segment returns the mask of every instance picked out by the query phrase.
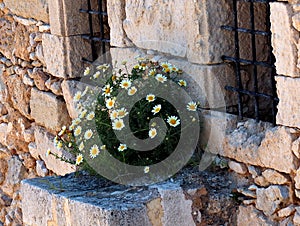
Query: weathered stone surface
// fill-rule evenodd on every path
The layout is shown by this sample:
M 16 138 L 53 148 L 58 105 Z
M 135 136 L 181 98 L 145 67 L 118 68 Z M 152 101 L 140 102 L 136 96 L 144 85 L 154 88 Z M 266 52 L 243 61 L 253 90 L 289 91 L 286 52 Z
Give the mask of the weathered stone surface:
M 244 125 L 239 127 L 227 135 L 224 142 L 224 147 L 220 154 L 224 156 L 229 157 L 238 161 L 250 164 L 274 169 L 280 172 L 288 173 L 296 171 L 298 168 L 299 162 L 291 150 L 293 140 L 295 139 L 293 135 L 288 128 L 282 127 L 276 127 L 272 128 L 270 124 L 266 123 L 257 123 L 253 120 L 248 120 Z
M 292 19 L 293 27 L 299 31 L 300 31 L 300 13 L 298 13 L 294 15 L 293 14 Z
M 29 105 L 31 93 L 31 87 L 25 86 L 21 77 L 17 75 L 13 75 L 8 77 L 7 76 L 6 83 L 8 90 L 9 96 L 14 108 L 16 109 L 27 118 L 31 118 L 30 113 L 30 107 Z
M 82 60 L 81 62 L 82 57 L 89 57 L 91 53 L 90 52 L 90 46 L 89 42 L 85 42 L 81 37 L 81 36 L 61 37 L 49 34 L 43 34 L 43 40 L 42 42 L 44 58 L 47 69 L 47 71 L 54 76 L 63 78 L 72 77 L 81 77 L 83 74 L 83 65 Z
M 239 174 L 246 174 L 248 172 L 247 169 L 246 165 L 245 164 L 234 161 L 229 161 L 228 164 L 229 168 L 235 172 Z
M 230 24 L 231 20 L 230 13 L 230 4 L 225 1 L 195 1 L 189 0 L 184 2 L 179 0 L 166 2 L 157 0 L 146 1 L 127 0 L 125 6 L 125 13 L 120 11 L 120 7 L 113 1 L 109 2 L 108 10 L 109 15 L 113 15 L 113 19 L 118 16 L 122 18 L 112 22 L 120 22 L 126 13 L 126 18 L 122 24 L 112 26 L 111 34 L 112 40 L 117 40 L 118 42 L 112 45 L 121 43 L 121 47 L 125 41 L 122 42 L 118 36 L 124 33 L 119 29 L 123 27 L 127 36 L 137 47 L 156 50 L 176 56 L 185 57 L 186 55 L 190 62 L 204 64 L 217 63 L 221 63 L 221 55 L 228 53 L 232 50 L 231 45 L 232 39 L 228 37 L 229 33 L 222 31 L 220 27 L 225 24 Z M 148 29 L 144 28 L 147 23 Z M 116 9 L 116 13 L 111 11 Z
M 37 160 L 36 163 L 36 169 L 37 175 L 41 177 L 45 177 L 48 173 L 48 169 L 46 167 L 45 162 L 41 160 Z
M 272 185 L 274 186 L 270 186 L 267 188 L 259 188 L 256 190 L 257 196 L 256 208 L 263 211 L 265 215 L 270 216 L 277 210 L 279 209 L 282 204 L 286 203 L 289 199 L 289 191 L 288 187 L 284 186 L 278 186 Z
M 298 139 L 293 142 L 292 146 L 292 150 L 294 154 L 297 158 L 300 158 L 300 136 Z
M 276 64 L 276 70 L 278 74 L 287 75 L 293 77 L 300 77 L 299 71 L 299 67 L 297 47 L 299 38 L 299 34 L 292 26 L 291 16 L 293 14 L 291 6 L 289 4 L 285 4 L 278 2 L 279 3 L 273 2 L 275 3 L 270 3 L 271 7 L 271 22 L 272 42 L 273 52 L 276 58 L 275 66 Z
M 14 37 L 15 33 L 13 31 L 14 26 L 15 28 L 15 23 L 3 18 L 1 18 L 0 21 L 0 50 L 3 55 L 7 58 L 10 59 L 12 58 L 12 54 L 14 47 Z
M 276 76 L 277 86 L 277 93 L 280 101 L 277 107 L 278 108 L 278 112 L 276 118 L 277 123 L 283 125 L 291 127 L 296 127 L 300 128 L 300 109 L 299 105 L 300 101 L 300 78 L 294 78 L 294 79 L 286 77 L 280 76 Z
M 293 223 L 296 225 L 300 225 L 300 213 L 299 208 L 296 208 L 296 212 L 293 218 Z
M 52 171 L 58 175 L 63 175 L 74 172 L 76 168 L 75 166 L 57 159 L 52 155 L 46 156 L 46 153 L 49 148 L 52 154 L 53 153 L 59 155 L 57 156 L 62 156 L 69 159 L 73 157 L 72 156 L 71 154 L 63 150 L 59 150 L 55 147 L 54 146 L 54 136 L 41 127 L 36 127 L 35 132 L 36 153 L 34 153 L 34 155 L 38 155 L 40 159 L 44 161 L 47 168 L 48 169 Z
M 30 46 L 29 39 L 29 32 L 25 26 L 21 24 L 17 24 L 15 30 L 15 44 L 14 42 L 15 49 L 14 54 L 15 52 L 15 56 L 21 59 L 28 61 L 30 60 L 29 58 L 29 54 L 28 47 Z
M 296 174 L 294 178 L 295 183 L 295 187 L 296 189 L 300 189 L 300 167 L 296 172 Z
M 275 222 L 272 221 L 266 218 L 266 216 L 265 216 L 253 206 L 251 205 L 250 205 L 246 207 L 244 206 L 240 206 L 238 211 L 237 224 L 237 225 L 250 226 L 258 225 L 269 226 L 273 226 Z
M 279 218 L 280 217 L 287 217 L 294 213 L 295 211 L 295 207 L 294 205 L 290 205 L 282 209 L 277 212 Z
M 44 73 L 42 69 L 34 68 L 33 72 L 30 76 L 30 77 L 35 80 L 34 81 L 35 84 L 38 89 L 44 91 L 48 91 L 48 90 L 45 85 L 45 83 L 49 78 L 49 74 L 48 76 L 45 72 Z
M 39 124 L 44 126 L 52 131 L 59 131 L 63 125 L 68 125 L 70 119 L 67 113 L 66 105 L 63 100 L 53 94 L 41 91 L 34 88 L 31 92 L 30 106 L 31 110 L 31 115 L 34 120 Z
M 73 1 L 71 0 L 52 0 L 48 1 L 49 7 L 49 15 L 51 27 L 51 34 L 61 36 L 69 36 L 76 35 L 85 34 L 89 33 L 89 22 L 87 13 L 81 13 L 78 9 L 87 9 L 87 5 L 86 1 L 82 0 Z M 96 32 L 100 30 L 98 17 L 93 17 L 93 28 Z M 98 9 L 97 0 L 92 0 L 90 2 L 93 9 Z
M 11 0 L 3 0 L 4 3 L 6 7 L 10 9 L 11 12 L 19 16 L 21 16 L 25 18 L 33 18 L 37 20 L 41 20 L 45 22 L 49 22 L 48 7 L 48 1 L 44 0 L 29 0 L 25 1 Z
M 283 175 L 280 173 L 276 171 L 271 169 L 268 169 L 262 172 L 263 177 L 267 180 L 265 181 L 267 181 L 272 184 L 276 184 L 280 185 L 288 183 L 289 180 Z

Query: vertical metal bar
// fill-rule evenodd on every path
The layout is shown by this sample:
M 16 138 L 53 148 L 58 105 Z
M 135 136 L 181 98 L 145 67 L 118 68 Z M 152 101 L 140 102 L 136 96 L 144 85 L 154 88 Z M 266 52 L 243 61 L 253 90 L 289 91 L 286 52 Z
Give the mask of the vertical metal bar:
M 233 0 L 233 14 L 234 18 L 235 36 L 235 58 L 237 59 L 235 63 L 235 71 L 238 88 L 241 90 L 243 89 L 241 78 L 240 56 L 239 37 L 239 33 L 237 29 L 238 27 L 238 17 L 237 4 L 237 0 Z M 238 114 L 241 119 L 243 118 L 243 110 L 242 95 L 239 91 L 238 94 Z
M 93 21 L 92 14 L 90 12 L 92 9 L 91 4 L 91 0 L 87 0 L 88 10 L 89 27 L 90 33 L 90 40 L 92 56 L 92 61 L 95 61 L 97 58 L 97 52 L 95 47 L 95 43 L 93 39 L 92 39 L 94 35 L 93 25 Z
M 277 101 L 276 102 L 275 97 L 277 100 L 276 84 L 275 78 L 276 72 L 275 65 L 274 67 L 275 62 L 275 58 L 272 52 L 272 38 L 271 33 L 268 37 L 269 52 L 269 56 L 268 63 L 274 66 L 271 69 L 271 73 L 272 91 L 272 97 L 273 95 L 272 104 L 272 121 L 273 125 L 276 125 L 276 121 L 277 105 Z M 271 31 L 270 10 L 270 1 L 268 0 L 266 2 L 266 29 L 267 31 Z
M 105 56 L 106 50 L 106 46 L 104 41 L 105 35 L 104 25 L 103 14 L 103 8 L 102 4 L 103 2 L 102 0 L 98 0 L 98 8 L 99 14 L 98 14 L 100 29 L 100 36 L 102 41 L 101 42 L 101 48 L 102 54 L 104 58 L 104 61 L 106 61 Z
M 253 70 L 252 69 L 253 77 L 253 84 L 254 92 L 257 93 L 258 93 L 258 80 L 257 65 L 253 62 L 256 62 L 257 58 L 256 57 L 256 36 L 254 32 L 255 30 L 255 18 L 254 3 L 252 0 L 250 3 L 250 17 L 251 31 L 252 29 L 251 36 L 252 55 L 253 66 L 252 64 Z M 254 96 L 254 98 L 255 118 L 258 123 L 259 120 L 259 98 L 258 96 Z

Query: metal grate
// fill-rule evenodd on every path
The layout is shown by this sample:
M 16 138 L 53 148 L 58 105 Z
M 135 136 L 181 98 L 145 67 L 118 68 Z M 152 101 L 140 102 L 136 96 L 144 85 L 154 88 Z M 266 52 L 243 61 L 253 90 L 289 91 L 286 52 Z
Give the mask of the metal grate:
M 91 48 L 91 55 L 89 59 L 83 57 L 82 60 L 84 62 L 90 64 L 96 60 L 99 56 L 100 53 L 104 62 L 107 61 L 105 53 L 110 49 L 109 42 L 110 44 L 109 34 L 108 17 L 106 5 L 106 0 L 87 0 L 87 9 L 80 9 L 80 12 L 88 14 L 89 28 L 89 34 L 82 34 L 82 38 L 90 42 Z
M 271 39 L 270 8 L 270 2 L 274 2 L 274 0 L 232 0 L 233 22 L 233 26 L 227 25 L 221 27 L 231 33 L 234 43 L 234 56 L 222 56 L 223 60 L 233 66 L 235 74 L 236 86 L 225 86 L 226 90 L 232 91 L 236 94 L 237 102 L 236 108 L 230 113 L 237 113 L 241 119 L 245 117 L 255 118 L 257 121 L 262 120 L 276 123 L 276 115 L 277 111 L 276 107 L 278 102 L 275 80 L 276 70 L 274 65 L 275 59 L 272 53 Z M 248 74 L 248 82 L 243 74 L 246 70 Z

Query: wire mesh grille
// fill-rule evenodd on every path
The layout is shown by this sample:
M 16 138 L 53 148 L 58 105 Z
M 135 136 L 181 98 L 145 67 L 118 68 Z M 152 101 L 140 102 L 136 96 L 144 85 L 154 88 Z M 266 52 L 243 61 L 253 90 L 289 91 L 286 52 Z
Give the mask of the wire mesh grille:
M 257 120 L 269 121 L 275 124 L 276 120 L 277 107 L 278 99 L 276 93 L 276 87 L 275 80 L 276 70 L 274 65 L 275 59 L 272 53 L 271 38 L 270 7 L 270 2 L 276 2 L 269 0 L 232 0 L 232 13 L 233 11 L 232 25 L 225 25 L 221 28 L 231 33 L 234 43 L 233 47 L 234 51 L 233 56 L 226 55 L 222 57 L 224 61 L 230 64 L 234 71 L 236 83 L 235 86 L 225 86 L 226 89 L 235 93 L 237 105 L 227 111 L 238 114 L 240 119 L 244 117 L 254 118 Z

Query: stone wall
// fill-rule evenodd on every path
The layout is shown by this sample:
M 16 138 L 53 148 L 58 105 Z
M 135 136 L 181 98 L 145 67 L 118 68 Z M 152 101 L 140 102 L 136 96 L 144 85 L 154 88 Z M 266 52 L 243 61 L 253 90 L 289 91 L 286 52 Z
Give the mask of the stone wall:
M 241 180 L 247 179 L 247 183 L 237 183 L 236 189 L 243 197 L 243 202 L 237 213 L 237 225 L 244 225 L 289 225 L 300 225 L 300 210 L 299 206 L 300 190 L 300 121 L 299 94 L 300 80 L 298 58 L 300 9 L 297 1 L 271 3 L 272 41 L 278 74 L 276 78 L 279 100 L 277 120 L 278 126 L 274 127 L 267 123 L 257 123 L 252 120 L 238 122 L 236 118 L 213 110 L 235 105 L 233 94 L 227 92 L 223 89 L 225 85 L 235 85 L 233 70 L 221 61 L 221 57 L 225 52 L 228 56 L 233 54 L 233 38 L 231 32 L 221 31 L 220 26 L 232 23 L 231 0 L 176 0 L 172 1 L 154 0 L 147 1 L 133 0 L 110 0 L 107 5 L 111 40 L 111 56 L 113 61 L 133 60 L 135 56 L 139 55 L 173 63 L 185 71 L 191 93 L 200 101 L 202 107 L 209 111 L 203 111 L 204 125 L 202 135 L 205 145 L 212 152 L 226 158 L 229 169 Z M 8 0 L 0 0 L 0 76 L 1 80 L 0 115 L 0 225 L 22 225 L 21 197 L 19 191 L 21 180 L 26 178 L 43 177 L 50 175 L 63 175 L 75 171 L 74 167 L 45 154 L 49 148 L 53 153 L 67 154 L 54 148 L 53 143 L 54 134 L 76 117 L 72 100 L 72 96 L 80 85 L 77 80 L 82 74 L 81 57 L 88 57 L 90 53 L 90 45 L 81 38 L 80 34 L 88 33 L 87 15 L 78 13 L 80 8 L 85 8 L 86 1 L 58 0 L 30 0 L 26 1 Z M 249 54 L 247 46 L 241 46 L 242 56 Z M 34 224 L 34 218 L 29 215 L 25 224 Z M 264 59 L 265 48 L 262 42 L 260 59 Z M 31 203 L 29 195 L 25 195 L 24 205 Z M 226 129 L 220 122 L 226 120 Z M 26 184 L 23 192 L 29 189 Z
M 81 62 L 81 57 L 88 57 L 90 49 L 89 43 L 83 41 L 80 35 L 89 32 L 87 15 L 78 12 L 80 8 L 85 8 L 85 1 L 33 0 L 20 1 L 16 0 L 0 0 L 0 109 L 0 225 L 22 225 L 22 213 L 20 203 L 21 198 L 19 193 L 20 181 L 26 178 L 43 177 L 49 175 L 64 175 L 75 170 L 74 166 L 59 161 L 52 156 L 46 157 L 45 153 L 49 149 L 55 153 L 62 154 L 53 145 L 53 138 L 63 125 L 68 125 L 71 119 L 72 114 L 65 101 L 70 99 L 70 78 L 79 77 L 83 66 Z

